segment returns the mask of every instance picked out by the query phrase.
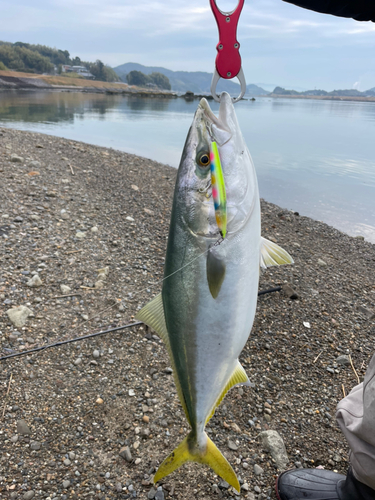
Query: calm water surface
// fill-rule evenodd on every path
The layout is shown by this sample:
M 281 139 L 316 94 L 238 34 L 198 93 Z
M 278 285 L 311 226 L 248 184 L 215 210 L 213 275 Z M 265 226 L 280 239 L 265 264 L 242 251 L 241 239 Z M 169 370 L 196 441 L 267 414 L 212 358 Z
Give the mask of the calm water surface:
M 352 235 L 362 235 L 375 244 L 375 103 L 259 98 L 255 102 L 245 101 L 236 104 L 236 112 L 246 141 L 255 163 L 262 197 L 281 206 L 322 221 Z M 94 94 L 46 92 L 2 92 L 0 96 L 0 126 L 40 132 L 134 153 L 177 167 L 187 133 L 198 101 L 186 102 L 182 99 L 152 99 Z M 213 110 L 218 111 L 218 105 L 211 101 Z

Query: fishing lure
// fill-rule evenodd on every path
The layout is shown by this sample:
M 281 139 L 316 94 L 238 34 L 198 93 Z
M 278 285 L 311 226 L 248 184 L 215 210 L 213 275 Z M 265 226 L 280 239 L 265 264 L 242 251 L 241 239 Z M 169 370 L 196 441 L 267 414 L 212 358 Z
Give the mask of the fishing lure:
M 215 217 L 221 235 L 224 240 L 227 232 L 227 204 L 225 184 L 218 148 L 216 142 L 212 140 L 210 148 L 210 161 L 211 177 L 212 193 L 215 210 Z

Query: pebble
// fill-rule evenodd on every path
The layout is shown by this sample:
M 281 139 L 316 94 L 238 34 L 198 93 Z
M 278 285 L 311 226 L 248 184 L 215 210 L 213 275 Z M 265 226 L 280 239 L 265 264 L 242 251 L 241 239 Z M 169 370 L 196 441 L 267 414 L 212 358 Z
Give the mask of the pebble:
M 16 218 L 15 216 L 14 222 L 18 223 L 22 223 L 23 222 L 23 218 L 21 216 L 17 216 Z
M 132 455 L 129 446 L 124 446 L 120 451 L 119 455 L 128 462 L 131 462 L 132 460 Z
M 254 488 L 254 491 L 259 494 L 260 492 L 261 494 L 261 488 L 260 490 L 259 486 L 256 485 Z
M 24 500 L 30 500 L 34 497 L 35 493 L 33 490 L 28 490 L 30 491 L 25 492 L 22 498 Z
M 255 475 L 258 475 L 256 476 L 263 474 L 264 472 L 263 468 L 256 464 L 254 466 L 254 471 Z
M 32 287 L 35 288 L 39 287 L 43 285 L 42 281 L 39 276 L 40 275 L 36 274 L 29 280 L 28 279 L 27 285 L 28 287 Z
M 71 465 L 71 460 L 67 458 L 67 460 L 66 458 L 63 462 L 65 466 L 67 466 Z
M 24 419 L 21 419 L 17 421 L 17 432 L 18 434 L 27 435 L 31 435 L 31 431 L 29 427 Z
M 161 486 L 160 485 L 157 489 L 157 490 L 154 497 L 155 500 L 164 500 L 165 496 L 164 497 L 164 493 Z
M 17 163 L 21 163 L 25 160 L 23 158 L 15 154 L 11 154 L 10 159 L 11 162 Z
M 299 297 L 295 290 L 288 284 L 284 284 L 282 287 L 282 290 L 285 295 L 289 298 L 293 300 L 295 300 L 299 298 Z
M 10 439 L 12 443 L 17 443 L 17 442 L 19 438 L 17 434 L 16 434 L 12 436 L 11 437 Z
M 33 314 L 31 310 L 28 307 L 24 306 L 18 306 L 20 307 L 13 308 L 6 311 L 8 317 L 13 324 L 15 326 L 18 328 L 22 328 L 26 323 L 28 317 Z
M 345 365 L 349 366 L 351 365 L 350 361 L 349 356 L 345 355 L 339 355 L 336 360 L 337 364 L 341 365 Z
M 153 500 L 155 497 L 156 491 L 158 491 L 154 488 L 151 488 L 147 495 L 147 497 L 149 500 Z
M 103 404 L 103 402 L 104 402 L 102 398 L 98 398 L 96 401 L 97 404 Z
M 30 443 L 30 447 L 31 449 L 36 451 L 40 450 L 41 446 L 41 443 L 37 441 L 34 441 Z
M 61 284 L 63 285 L 60 285 L 60 290 L 63 295 L 69 294 L 71 292 L 71 288 L 69 286 L 65 285 Z
M 75 235 L 76 238 L 81 239 L 85 238 L 86 237 L 86 233 L 85 233 L 81 231 L 77 231 L 77 233 Z
M 91 228 L 91 232 L 95 233 L 98 232 L 98 227 L 95 226 Z
M 77 455 L 73 452 L 69 452 L 68 455 L 70 460 L 74 460 L 76 456 Z
M 80 358 L 78 358 L 74 361 L 74 365 L 76 365 L 76 366 L 82 363 L 82 358 L 78 357 Z
M 62 483 L 63 490 L 64 489 L 68 489 L 66 488 L 70 487 L 70 480 L 64 480 Z
M 33 169 L 37 169 L 41 167 L 41 163 L 39 161 L 33 160 L 28 163 L 28 167 Z
M 274 430 L 268 430 L 260 433 L 261 440 L 263 445 L 270 453 L 272 457 L 275 461 L 277 467 L 281 470 L 285 469 L 289 461 L 284 442 L 282 438 L 278 432 Z
M 130 397 L 131 395 L 131 397 L 135 396 L 135 392 L 134 389 L 129 389 L 128 393 Z
M 238 450 L 238 446 L 231 440 L 229 438 L 227 444 L 229 449 L 235 451 L 236 451 Z
M 318 265 L 322 266 L 323 267 L 327 267 L 328 264 L 323 260 L 319 258 L 318 261 Z
M 99 350 L 94 350 L 92 355 L 93 355 L 94 358 L 99 358 L 100 354 Z
M 138 191 L 139 189 L 140 188 L 136 185 L 132 184 L 131 187 L 134 191 Z

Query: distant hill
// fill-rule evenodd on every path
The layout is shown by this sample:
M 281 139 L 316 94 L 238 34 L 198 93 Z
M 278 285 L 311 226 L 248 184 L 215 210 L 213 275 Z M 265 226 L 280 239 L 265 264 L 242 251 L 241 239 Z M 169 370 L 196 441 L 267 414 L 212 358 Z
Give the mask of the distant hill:
M 285 89 L 281 87 L 276 87 L 270 95 L 280 95 L 291 96 L 295 95 L 308 96 L 328 96 L 351 97 L 371 97 L 375 96 L 375 87 L 366 91 L 362 92 L 355 89 L 334 90 L 330 92 L 323 90 L 317 90 L 317 89 L 300 92 L 295 90 L 291 90 Z
M 113 69 L 122 80 L 126 82 L 126 75 L 131 71 L 135 70 L 140 71 L 145 74 L 150 74 L 154 72 L 162 73 L 168 77 L 173 90 L 177 92 L 182 92 L 191 91 L 195 93 L 210 93 L 210 89 L 212 77 L 212 73 L 204 72 L 173 71 L 162 67 L 150 67 L 135 63 L 125 63 Z M 240 91 L 240 85 L 232 81 L 220 79 L 217 88 L 218 92 L 225 91 L 234 95 L 238 95 Z M 247 87 L 247 95 L 256 96 L 269 94 L 269 92 L 258 86 L 250 83 Z

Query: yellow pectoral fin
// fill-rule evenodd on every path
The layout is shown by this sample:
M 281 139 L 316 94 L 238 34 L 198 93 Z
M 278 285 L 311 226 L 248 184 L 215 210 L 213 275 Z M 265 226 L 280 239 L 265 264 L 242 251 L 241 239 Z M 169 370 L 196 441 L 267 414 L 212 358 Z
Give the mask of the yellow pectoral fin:
M 272 266 L 278 266 L 286 264 L 293 264 L 294 262 L 293 258 L 286 251 L 276 244 L 262 237 L 261 236 L 260 259 L 260 266 L 265 269 Z
M 190 425 L 190 421 L 185 400 L 178 377 L 170 344 L 168 332 L 165 319 L 163 303 L 161 294 L 159 294 L 147 304 L 136 314 L 135 319 L 142 321 L 157 332 L 162 339 L 167 349 L 173 370 L 174 379 L 180 401 L 185 413 L 187 420 Z
M 240 491 L 240 486 L 235 473 L 229 463 L 216 446 L 206 435 L 207 445 L 205 453 L 202 454 L 198 452 L 197 453 L 191 452 L 191 449 L 196 449 L 194 442 L 195 438 L 192 431 L 169 456 L 161 464 L 154 477 L 154 483 L 155 483 L 168 475 L 185 463 L 188 462 L 194 462 L 207 465 L 217 474 L 226 481 L 238 491 Z
M 225 386 L 219 397 L 216 401 L 207 418 L 205 423 L 207 424 L 215 412 L 216 408 L 218 407 L 225 396 L 230 389 L 236 385 L 242 384 L 249 385 L 250 383 L 246 373 L 239 360 L 235 369 L 231 377 Z

